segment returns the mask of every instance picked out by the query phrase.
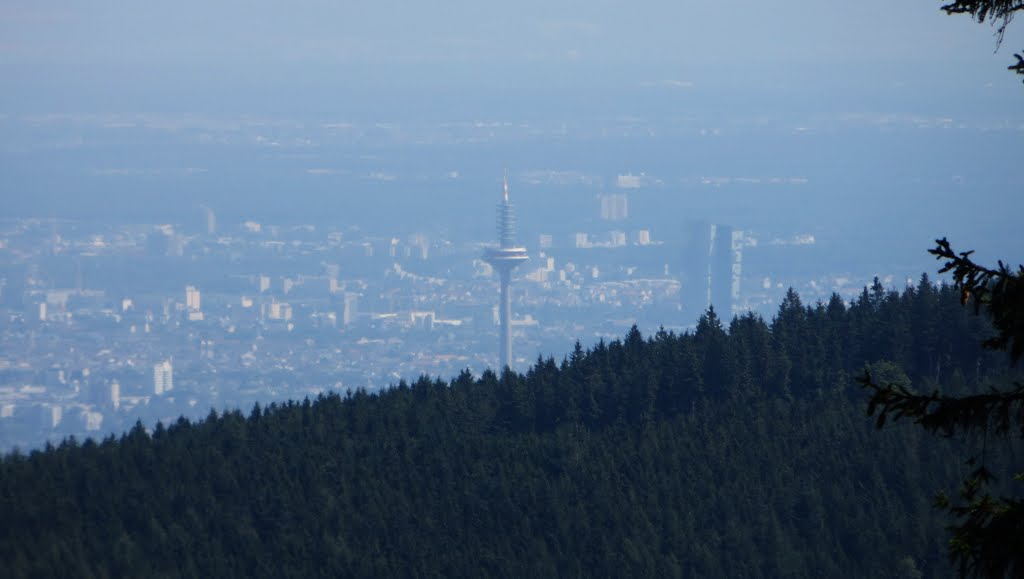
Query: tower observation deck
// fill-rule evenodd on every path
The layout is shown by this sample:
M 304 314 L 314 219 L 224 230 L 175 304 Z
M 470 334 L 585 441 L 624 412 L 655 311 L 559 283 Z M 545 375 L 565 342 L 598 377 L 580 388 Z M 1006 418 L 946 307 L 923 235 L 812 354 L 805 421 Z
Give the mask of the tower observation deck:
M 511 307 L 510 284 L 512 270 L 528 258 L 525 247 L 515 245 L 515 224 L 514 209 L 509 199 L 508 182 L 505 178 L 503 192 L 503 197 L 497 208 L 497 218 L 498 246 L 487 249 L 482 257 L 499 272 L 500 288 L 499 314 L 500 330 L 499 359 L 500 373 L 512 364 L 511 343 Z

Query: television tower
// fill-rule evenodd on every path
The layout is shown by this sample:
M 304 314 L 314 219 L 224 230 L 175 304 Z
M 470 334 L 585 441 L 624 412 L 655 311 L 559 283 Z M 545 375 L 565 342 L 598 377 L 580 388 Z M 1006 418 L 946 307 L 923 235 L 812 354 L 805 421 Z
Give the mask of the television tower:
M 515 222 L 513 206 L 509 200 L 507 173 L 504 180 L 503 197 L 498 205 L 497 218 L 497 225 L 499 244 L 497 248 L 488 248 L 482 258 L 498 271 L 500 278 L 500 300 L 499 304 L 500 334 L 499 364 L 501 372 L 510 367 L 512 361 L 511 346 L 511 300 L 510 291 L 511 271 L 528 258 L 525 247 L 515 245 Z

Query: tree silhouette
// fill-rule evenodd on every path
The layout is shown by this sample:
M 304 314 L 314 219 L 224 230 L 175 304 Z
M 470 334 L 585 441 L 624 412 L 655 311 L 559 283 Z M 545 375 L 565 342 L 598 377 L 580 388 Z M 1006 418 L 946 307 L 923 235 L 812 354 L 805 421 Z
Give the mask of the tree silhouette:
M 1014 17 L 1017 11 L 1024 10 L 1024 3 L 1019 0 L 957 0 L 941 7 L 948 14 L 968 14 L 980 23 L 988 22 L 996 28 L 996 43 L 997 49 L 1001 45 L 1006 29 Z M 1024 56 L 1015 53 L 1016 63 L 1007 68 L 1019 74 L 1024 75 Z
M 997 478 L 988 468 L 987 459 L 989 436 L 1024 438 L 1024 384 L 1014 380 L 1002 388 L 990 386 L 982 393 L 963 396 L 941 395 L 938 390 L 928 395 L 914 393 L 906 384 L 885 382 L 868 369 L 860 380 L 872 393 L 868 408 L 868 415 L 877 415 L 876 425 L 881 428 L 889 418 L 909 418 L 930 432 L 938 432 L 948 437 L 957 434 L 979 434 L 983 442 L 980 454 L 967 460 L 972 472 L 961 483 L 959 502 L 954 502 L 944 495 L 937 496 L 936 506 L 950 513 L 956 522 L 949 527 L 953 534 L 948 547 L 951 560 L 956 563 L 962 576 L 996 577 L 1019 576 L 1024 572 L 1024 501 L 1014 497 L 994 497 L 990 488 Z M 1024 265 L 1014 271 L 1000 260 L 995 270 L 979 265 L 971 259 L 972 251 L 956 253 L 944 237 L 929 252 L 945 262 L 939 273 L 952 272 L 955 286 L 960 292 L 962 306 L 972 305 L 975 314 L 985 313 L 997 334 L 981 343 L 986 349 L 1007 352 L 1011 368 L 1024 356 Z M 1010 475 L 1017 482 L 1024 482 L 1024 474 L 1015 472 Z

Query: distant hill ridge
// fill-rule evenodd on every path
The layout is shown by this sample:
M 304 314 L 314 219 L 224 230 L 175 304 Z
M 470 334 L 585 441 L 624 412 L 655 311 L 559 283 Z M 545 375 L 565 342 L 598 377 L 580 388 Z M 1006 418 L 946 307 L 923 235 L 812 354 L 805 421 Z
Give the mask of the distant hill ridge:
M 141 423 L 119 438 L 66 442 L 26 456 L 15 453 L 0 459 L 0 566 L 9 577 L 222 576 L 426 576 L 805 577 L 842 576 L 900 577 L 949 575 L 942 516 L 932 511 L 929 496 L 958 482 L 955 462 L 939 459 L 962 449 L 907 427 L 876 431 L 864 413 L 866 397 L 852 381 L 869 363 L 876 377 L 953 391 L 1006 365 L 977 346 L 989 328 L 961 307 L 957 290 L 924 279 L 901 293 L 874 284 L 849 306 L 838 298 L 806 307 L 791 290 L 771 323 L 749 314 L 723 324 L 712 308 L 692 333 L 643 336 L 634 328 L 624 338 L 585 349 L 579 344 L 564 360 L 540 359 L 524 374 L 464 373 L 449 381 L 424 377 L 373 396 L 362 391 L 218 414 L 146 430 Z

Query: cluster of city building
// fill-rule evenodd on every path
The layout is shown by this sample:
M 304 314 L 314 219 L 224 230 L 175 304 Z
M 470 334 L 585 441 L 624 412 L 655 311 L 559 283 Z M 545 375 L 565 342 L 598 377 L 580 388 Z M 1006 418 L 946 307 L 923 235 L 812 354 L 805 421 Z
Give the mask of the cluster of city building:
M 0 224 L 0 448 L 28 448 L 69 435 L 94 437 L 125 430 L 141 418 L 145 424 L 204 416 L 210 409 L 243 408 L 335 390 L 378 389 L 425 374 L 449 378 L 464 369 L 477 373 L 506 366 L 522 371 L 539 356 L 561 358 L 579 340 L 584 346 L 622 336 L 634 323 L 647 333 L 662 327 L 685 332 L 712 303 L 723 318 L 744 310 L 769 311 L 788 285 L 825 294 L 837 288 L 835 280 L 749 278 L 742 267 L 745 250 L 758 247 L 756 238 L 727 226 L 697 222 L 683 226 L 676 241 L 658 240 L 648 229 L 620 230 L 629 215 L 625 193 L 599 197 L 602 231 L 537 233 L 518 244 L 507 191 L 499 206 L 499 240 L 452 240 L 436 235 L 370 236 L 359 230 L 304 225 L 274 226 L 252 221 L 219 228 L 212 210 L 202 207 L 200 225 L 106 225 L 50 220 L 17 220 Z

